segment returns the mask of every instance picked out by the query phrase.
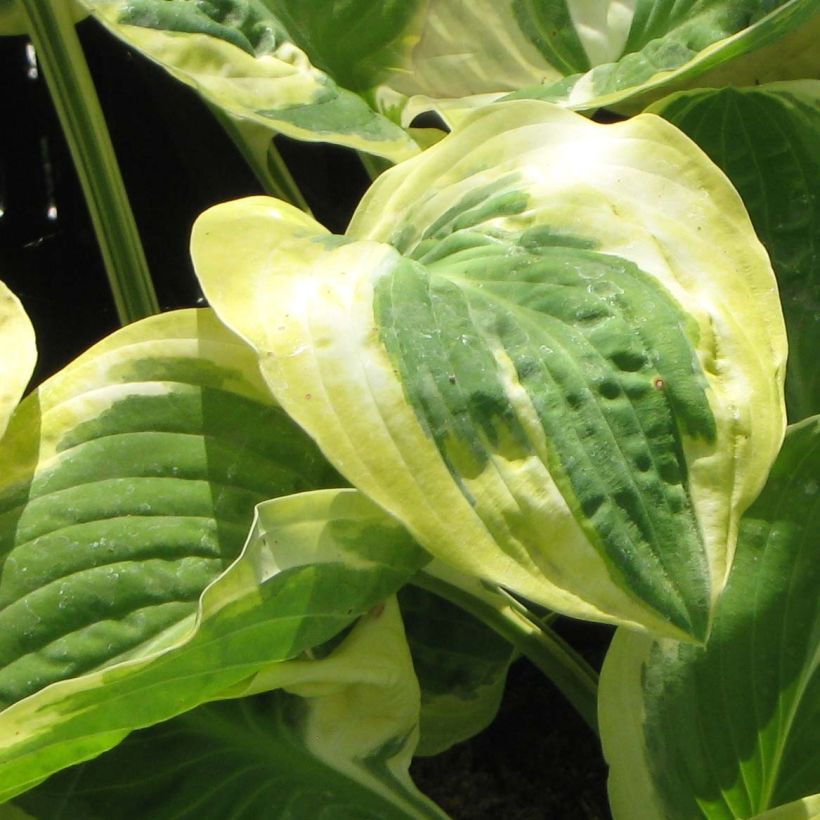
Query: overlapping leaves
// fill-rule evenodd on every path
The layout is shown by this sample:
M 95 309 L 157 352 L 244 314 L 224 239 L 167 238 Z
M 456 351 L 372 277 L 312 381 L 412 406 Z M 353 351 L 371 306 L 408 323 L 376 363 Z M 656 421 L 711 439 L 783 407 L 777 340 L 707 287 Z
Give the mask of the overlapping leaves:
M 9 798 L 56 770 L 109 749 L 131 731 L 186 711 L 236 685 L 272 663 L 288 659 L 327 640 L 402 584 L 427 558 L 395 523 L 353 491 L 297 494 L 340 481 L 310 441 L 272 401 L 258 374 L 254 354 L 205 310 L 167 314 L 133 325 L 109 337 L 33 393 L 18 408 L 0 445 L 0 549 L 3 561 L 0 579 L 0 698 L 0 800 Z M 259 509 L 258 523 L 243 551 L 255 506 L 282 495 Z
M 322 59 L 314 57 L 314 64 L 285 25 L 285 20 L 293 21 L 270 4 L 246 0 L 221 0 L 202 4 L 183 0 L 82 0 L 86 8 L 122 39 L 170 71 L 178 79 L 191 86 L 212 103 L 235 117 L 246 119 L 298 139 L 327 140 L 397 160 L 416 154 L 419 146 L 395 122 L 375 110 L 367 101 L 321 69 Z M 359 30 L 371 48 L 373 38 L 388 47 L 393 29 L 389 19 L 395 13 L 403 20 L 403 3 L 390 3 L 387 31 L 368 17 Z M 333 40 L 337 43 L 346 41 L 335 28 Z M 376 59 L 372 52 L 364 55 L 364 59 Z M 359 45 L 350 49 L 361 53 Z M 329 20 L 320 14 L 315 19 Z
M 820 152 L 816 149 L 820 127 L 820 81 L 808 80 L 738 89 L 731 88 L 684 92 L 659 102 L 652 110 L 671 121 L 696 141 L 727 174 L 741 194 L 759 237 L 769 251 L 777 278 L 789 337 L 789 354 L 785 394 L 790 420 L 797 421 L 820 412 L 820 377 L 816 363 L 816 352 L 820 347 L 820 205 L 817 200 L 820 189 Z
M 433 109 L 454 120 L 459 110 L 479 106 L 514 91 L 582 109 L 610 105 L 681 82 L 732 62 L 805 26 L 817 24 L 814 0 L 781 0 L 775 3 L 690 0 L 586 3 L 575 0 L 484 0 L 467 4 L 453 0 L 314 2 L 239 0 L 82 0 L 86 8 L 118 35 L 229 113 L 300 139 L 329 140 L 398 161 L 419 151 L 408 127 L 416 114 Z M 768 64 L 789 64 L 788 57 Z
M 200 818 L 319 817 L 402 820 L 445 817 L 411 785 L 407 772 L 417 733 L 419 693 L 396 604 L 393 600 L 361 619 L 344 641 L 323 659 L 285 662 L 267 671 L 266 686 L 285 686 L 285 691 L 209 704 L 161 725 L 135 733 L 113 751 L 94 761 L 61 773 L 15 801 L 33 817 L 47 819 L 60 812 L 88 820 L 108 818 L 172 818 L 194 811 Z
M 599 126 L 560 108 L 537 102 L 510 102 L 485 109 L 442 143 L 381 177 L 359 207 L 346 237 L 332 237 L 308 217 L 273 200 L 257 198 L 219 206 L 200 218 L 193 237 L 194 258 L 204 289 L 221 318 L 257 348 L 266 380 L 282 405 L 313 437 L 346 477 L 402 521 L 432 553 L 457 567 L 565 612 L 703 638 L 731 557 L 739 514 L 758 492 L 782 436 L 783 331 L 770 268 L 737 195 L 689 141 L 657 118 L 640 118 L 615 126 Z
M 605 753 L 610 764 L 610 801 L 617 818 L 746 818 L 782 805 L 771 817 L 808 818 L 820 792 L 820 674 L 817 663 L 820 646 L 819 571 L 817 532 L 820 525 L 820 423 L 816 417 L 791 427 L 765 490 L 743 519 L 735 564 L 708 644 L 699 648 L 618 631 L 605 663 L 601 681 L 600 720 Z
M 411 585 L 400 591 L 399 599 L 415 670 L 421 686 L 420 740 L 416 755 L 435 755 L 477 734 L 488 726 L 496 716 L 504 689 L 508 669 L 515 656 L 515 648 L 488 627 L 452 603 L 436 595 Z

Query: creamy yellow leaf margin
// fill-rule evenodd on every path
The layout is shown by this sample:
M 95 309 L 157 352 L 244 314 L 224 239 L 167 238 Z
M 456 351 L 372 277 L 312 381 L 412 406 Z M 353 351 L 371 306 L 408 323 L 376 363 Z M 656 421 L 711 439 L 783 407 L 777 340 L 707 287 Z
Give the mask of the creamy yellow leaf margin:
M 752 820 L 816 820 L 820 815 L 820 794 L 816 794 L 775 808 L 761 814 L 755 816 Z
M 178 80 L 193 88 L 210 102 L 238 119 L 253 122 L 296 139 L 312 141 L 328 141 L 388 158 L 395 163 L 419 152 L 419 145 L 397 125 L 373 111 L 370 124 L 317 115 L 315 125 L 305 126 L 277 113 L 315 105 L 319 108 L 327 102 L 328 92 L 344 95 L 361 106 L 356 118 L 369 108 L 353 92 L 335 87 L 332 78 L 312 64 L 308 55 L 290 41 L 283 42 L 270 54 L 255 56 L 228 42 L 200 33 L 167 31 L 120 23 L 119 18 L 126 3 L 122 0 L 80 0 L 90 12 L 115 35 L 161 66 Z
M 784 436 L 783 383 L 787 350 L 784 324 L 774 274 L 740 197 L 725 176 L 690 139 L 658 117 L 645 114 L 615 125 L 600 125 L 550 104 L 500 103 L 472 117 L 460 134 L 443 141 L 439 150 L 397 167 L 370 189 L 353 218 L 347 233 L 367 240 L 388 241 L 401 221 L 419 227 L 431 224 L 471 188 L 516 172 L 529 199 L 526 213 L 508 218 L 511 228 L 545 223 L 558 233 L 593 238 L 597 243 L 596 251 L 632 261 L 663 284 L 697 324 L 701 339 L 697 353 L 711 390 L 710 403 L 718 421 L 720 443 L 710 452 L 691 439 L 685 439 L 685 449 L 705 537 L 714 532 L 721 543 L 712 543 L 711 561 L 718 594 L 728 573 L 740 514 L 759 493 Z M 733 487 L 728 505 L 724 496 L 726 485 Z
M 0 281 L 0 438 L 4 434 L 10 417 L 21 397 L 31 377 L 37 357 L 34 329 L 19 300 L 4 284 Z
M 516 173 L 529 205 L 523 213 L 491 221 L 495 229 L 547 225 L 556 232 L 594 238 L 598 251 L 631 260 L 662 283 L 697 324 L 701 339 L 697 352 L 709 386 L 709 401 L 717 423 L 716 442 L 683 439 L 694 503 L 706 543 L 714 599 L 722 589 L 732 558 L 739 516 L 758 493 L 782 439 L 784 424 L 782 389 L 786 339 L 773 274 L 737 193 L 693 143 L 664 121 L 648 114 L 614 126 L 602 126 L 547 103 L 502 102 L 471 115 L 463 127 L 420 156 L 384 174 L 365 197 L 344 238 L 333 237 L 310 218 L 276 200 L 256 197 L 216 207 L 200 217 L 193 232 L 192 253 L 203 288 L 221 319 L 258 349 L 263 373 L 280 404 L 314 437 L 334 465 L 358 487 L 405 524 L 428 551 L 461 570 L 504 585 L 540 603 L 574 615 L 672 634 L 678 633 L 611 580 L 600 556 L 593 550 L 538 457 L 518 465 L 502 465 L 529 513 L 545 524 L 540 560 L 534 561 L 522 545 L 501 551 L 460 489 L 405 398 L 401 383 L 379 340 L 373 309 L 373 286 L 402 259 L 390 242 L 400 235 L 406 253 L 432 223 L 472 191 Z M 500 498 L 500 486 L 477 486 L 491 505 Z M 507 394 L 517 395 L 514 374 Z

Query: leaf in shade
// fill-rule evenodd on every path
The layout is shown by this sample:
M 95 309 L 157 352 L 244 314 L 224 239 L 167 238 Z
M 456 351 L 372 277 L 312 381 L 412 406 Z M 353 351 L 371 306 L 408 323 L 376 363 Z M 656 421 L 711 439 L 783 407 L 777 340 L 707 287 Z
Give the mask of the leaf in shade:
M 281 404 L 349 480 L 405 524 L 423 546 L 445 562 L 561 612 L 702 640 L 732 559 L 738 517 L 761 488 L 782 438 L 785 337 L 773 273 L 737 193 L 691 141 L 657 117 L 646 116 L 606 127 L 549 104 L 530 101 L 500 103 L 475 113 L 459 129 L 418 157 L 382 174 L 361 203 L 345 237 L 332 236 L 312 219 L 274 199 L 252 198 L 211 208 L 196 223 L 191 248 L 201 283 L 219 317 L 257 349 L 264 378 Z
M 416 755 L 435 755 L 477 734 L 488 726 L 496 716 L 504 690 L 508 669 L 515 657 L 513 646 L 464 610 L 432 593 L 409 584 L 400 591 L 399 600 L 415 669 L 421 688 L 420 739 Z
M 16 801 L 34 818 L 50 820 L 58 813 L 84 820 L 146 818 L 164 820 L 194 812 L 199 818 L 251 820 L 262 817 L 331 818 L 354 820 L 399 820 L 446 817 L 415 789 L 407 772 L 417 733 L 419 693 L 395 600 L 389 600 L 384 607 L 364 616 L 332 654 L 320 660 L 284 662 L 274 669 L 274 679 L 289 691 L 208 704 L 166 723 L 132 734 L 117 748 L 95 760 L 56 775 Z
M 789 820 L 816 816 L 820 786 L 820 674 L 817 669 L 820 646 L 820 566 L 817 537 L 820 521 L 820 417 L 791 426 L 765 489 L 743 519 L 735 564 L 719 608 L 711 637 L 704 648 L 618 631 L 605 661 L 600 686 L 600 720 L 604 751 L 610 766 L 609 797 L 616 817 L 630 820 L 692 818 L 747 818 L 772 809 L 762 817 Z
M 133 728 L 150 725 L 191 708 L 274 661 L 283 660 L 331 637 L 359 614 L 396 590 L 428 558 L 396 523 L 353 491 L 290 495 L 340 481 L 304 433 L 273 402 L 259 375 L 254 353 L 206 311 L 183 311 L 150 318 L 111 335 L 39 388 L 18 407 L 0 444 L 0 558 L 0 738 L 0 800 L 19 792 L 52 772 L 111 747 Z M 242 551 L 256 504 L 275 496 L 286 496 L 259 507 L 258 527 Z
M 757 233 L 770 255 L 779 285 L 789 341 L 786 398 L 790 421 L 795 421 L 820 413 L 820 378 L 815 358 L 820 344 L 820 157 L 817 147 L 820 136 L 820 80 L 806 80 L 741 89 L 703 90 L 679 93 L 661 101 L 650 109 L 672 122 L 694 140 L 727 175 L 742 196 Z

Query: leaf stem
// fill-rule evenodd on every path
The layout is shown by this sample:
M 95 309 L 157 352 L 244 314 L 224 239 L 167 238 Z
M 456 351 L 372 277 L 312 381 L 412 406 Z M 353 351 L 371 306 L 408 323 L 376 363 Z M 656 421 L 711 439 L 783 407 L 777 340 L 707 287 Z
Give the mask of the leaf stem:
M 67 0 L 21 0 L 21 6 L 28 21 L 28 30 L 73 158 L 99 244 L 120 323 L 126 324 L 160 311 L 139 235 L 101 108 L 72 18 L 71 3 Z
M 274 142 L 272 131 L 264 126 L 248 120 L 240 120 L 212 103 L 208 103 L 209 108 L 238 149 L 250 167 L 259 182 L 267 193 L 291 204 L 308 214 L 312 215 L 310 207 Z
M 480 620 L 508 641 L 534 664 L 562 693 L 592 730 L 598 735 L 597 710 L 598 676 L 594 669 L 567 643 L 545 623 L 527 611 L 523 605 L 498 591 L 477 587 L 477 593 L 444 579 L 437 571 L 435 575 L 423 570 L 411 579 L 413 583 L 454 603 Z

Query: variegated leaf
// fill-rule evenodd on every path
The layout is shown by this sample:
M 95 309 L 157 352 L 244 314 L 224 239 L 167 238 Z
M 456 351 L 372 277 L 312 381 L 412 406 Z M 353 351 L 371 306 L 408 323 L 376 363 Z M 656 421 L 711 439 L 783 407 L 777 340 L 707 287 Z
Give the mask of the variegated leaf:
M 287 691 L 208 704 L 166 723 L 134 733 L 111 753 L 59 774 L 15 801 L 33 818 L 51 820 L 59 814 L 91 820 L 142 818 L 169 819 L 194 812 L 202 819 L 222 820 L 226 817 L 249 820 L 265 817 L 317 818 L 332 817 L 341 820 L 440 820 L 446 816 L 416 790 L 407 773 L 418 731 L 419 691 L 396 603 L 392 599 L 365 616 L 330 655 L 316 660 L 296 660 L 275 665 L 265 685 L 285 687 Z
M 0 281 L 0 440 L 4 434 L 9 418 L 17 405 L 30 379 L 36 360 L 36 347 L 34 330 L 20 302 L 4 284 Z
M 328 640 L 361 613 L 395 591 L 428 558 L 396 523 L 350 489 L 302 493 L 341 482 L 310 441 L 272 400 L 259 375 L 255 354 L 205 310 L 164 314 L 127 327 L 101 342 L 34 392 L 18 407 L 0 444 L 0 799 L 8 799 L 55 771 L 95 755 L 119 742 L 130 730 L 171 718 L 238 684 L 261 669 Z M 256 505 L 275 498 L 258 508 L 257 525 L 243 550 Z
M 254 198 L 218 206 L 199 218 L 191 245 L 202 285 L 220 317 L 259 350 L 263 375 L 279 400 L 348 479 L 403 522 L 427 549 L 446 562 L 563 612 L 703 639 L 730 564 L 739 516 L 760 489 L 782 438 L 785 338 L 773 273 L 736 193 L 689 139 L 651 115 L 607 127 L 543 102 L 510 102 L 488 107 L 423 155 L 382 175 L 362 202 L 345 237 L 333 237 L 307 216 L 274 200 Z
M 86 8 L 119 36 L 228 112 L 296 138 L 336 142 L 396 161 L 409 157 L 431 141 L 408 129 L 416 114 L 435 109 L 452 125 L 458 122 L 465 112 L 512 93 L 542 98 L 577 109 L 616 105 L 685 83 L 711 70 L 721 70 L 729 80 L 746 77 L 752 69 L 770 79 L 817 74 L 817 52 L 786 40 L 804 29 L 816 31 L 820 20 L 815 0 L 629 0 L 475 0 L 467 4 L 461 0 L 311 0 L 222 0 L 206 3 L 189 0 L 82 0 Z M 783 39 L 783 49 L 767 58 L 765 68 L 743 62 L 765 47 L 778 49 Z
M 820 605 L 820 565 L 817 534 L 820 523 L 820 420 L 817 416 L 791 427 L 766 487 L 742 521 L 736 562 L 720 604 L 712 636 L 703 648 L 618 631 L 602 670 L 599 706 L 602 741 L 610 769 L 610 803 L 617 820 L 680 820 L 698 817 L 713 820 L 757 817 L 775 820 L 801 820 L 816 817 L 820 787 L 820 668 Z

